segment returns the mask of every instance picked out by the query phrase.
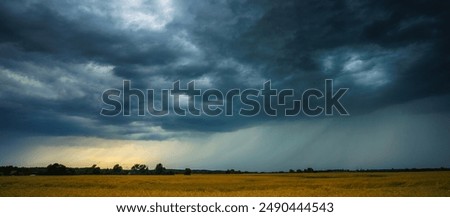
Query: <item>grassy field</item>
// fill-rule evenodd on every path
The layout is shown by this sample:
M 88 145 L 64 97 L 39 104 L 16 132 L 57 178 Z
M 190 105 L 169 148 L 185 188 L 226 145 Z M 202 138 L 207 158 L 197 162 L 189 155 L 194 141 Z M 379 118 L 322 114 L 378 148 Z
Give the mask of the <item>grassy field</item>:
M 450 196 L 450 171 L 438 172 L 352 173 L 270 174 L 246 174 L 224 175 L 197 175 L 185 176 L 181 175 L 169 176 L 51 176 L 20 176 L 0 177 L 0 196 Z

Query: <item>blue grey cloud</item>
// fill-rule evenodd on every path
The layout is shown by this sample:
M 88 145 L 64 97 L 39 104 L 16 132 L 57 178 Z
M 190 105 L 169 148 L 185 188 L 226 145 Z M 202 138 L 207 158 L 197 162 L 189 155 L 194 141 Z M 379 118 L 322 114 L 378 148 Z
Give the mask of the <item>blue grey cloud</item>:
M 345 87 L 350 89 L 342 100 L 351 114 L 344 122 L 352 123 L 360 117 L 397 105 L 407 104 L 406 110 L 426 114 L 438 114 L 448 118 L 448 96 L 450 92 L 449 43 L 450 3 L 443 1 L 436 2 L 414 1 L 282 1 L 124 1 L 102 2 L 80 1 L 4 1 L 0 2 L 0 113 L 1 145 L 7 147 L 12 136 L 83 136 L 110 139 L 153 140 L 167 140 L 197 133 L 233 132 L 274 122 L 280 124 L 302 120 L 322 122 L 326 117 L 308 118 L 258 115 L 252 118 L 191 116 L 140 117 L 136 115 L 129 117 L 105 117 L 98 115 L 102 106 L 101 93 L 108 88 L 120 88 L 124 79 L 131 80 L 134 88 L 170 88 L 173 81 L 179 80 L 184 84 L 195 79 L 200 87 L 227 90 L 233 88 L 261 88 L 264 81 L 271 80 L 275 89 L 293 88 L 299 93 L 308 88 L 321 88 L 325 79 L 334 79 L 335 88 Z M 429 103 L 419 109 L 407 103 L 425 99 Z M 448 146 L 448 138 L 439 133 L 440 144 Z M 346 124 L 347 130 L 358 129 L 360 125 Z M 364 138 L 374 136 L 369 133 Z

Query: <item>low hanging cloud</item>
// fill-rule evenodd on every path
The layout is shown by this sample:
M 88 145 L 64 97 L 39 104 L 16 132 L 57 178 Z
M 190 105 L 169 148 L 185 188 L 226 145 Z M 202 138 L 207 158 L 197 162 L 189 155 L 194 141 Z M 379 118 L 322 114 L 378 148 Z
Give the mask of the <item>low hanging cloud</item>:
M 448 25 L 450 21 L 449 2 L 436 2 L 410 1 L 406 3 L 387 1 L 285 1 L 281 2 L 261 1 L 135 1 L 94 2 L 90 1 L 29 1 L 21 0 L 0 2 L 0 146 L 4 153 L 18 153 L 18 149 L 46 146 L 59 146 L 59 150 L 67 148 L 63 138 L 70 138 L 93 148 L 101 141 L 118 141 L 122 145 L 128 141 L 143 146 L 166 146 L 166 142 L 176 141 L 179 146 L 191 147 L 203 154 L 199 161 L 176 160 L 167 158 L 169 152 L 161 152 L 159 159 L 165 159 L 169 162 L 190 162 L 201 167 L 207 159 L 217 162 L 210 167 L 216 168 L 231 167 L 249 169 L 271 164 L 273 169 L 298 165 L 310 165 L 324 168 L 339 167 L 374 167 L 445 166 L 449 163 L 441 153 L 448 153 L 449 139 L 442 130 L 448 129 L 448 106 L 450 90 Z M 341 101 L 352 115 L 344 117 L 271 117 L 260 115 L 251 118 L 218 116 L 182 117 L 171 115 L 160 117 L 133 115 L 129 117 L 102 117 L 99 113 L 103 105 L 101 98 L 103 91 L 110 88 L 121 89 L 123 80 L 130 80 L 134 88 L 147 89 L 170 88 L 174 81 L 180 80 L 182 84 L 196 79 L 199 88 L 214 88 L 224 91 L 234 88 L 261 88 L 265 81 L 271 80 L 274 89 L 293 88 L 298 94 L 308 88 L 321 88 L 325 79 L 333 79 L 335 88 L 350 88 Z M 429 153 L 422 158 L 409 158 L 410 149 Z M 49 144 L 34 143 L 32 138 L 46 138 Z M 260 156 L 274 154 L 272 163 L 267 162 Z M 49 162 L 58 158 L 43 158 L 32 162 Z M 218 152 L 223 149 L 226 154 L 221 161 Z M 41 148 L 39 152 L 44 156 L 50 149 Z M 379 154 L 373 157 L 363 154 L 372 151 Z M 391 108 L 400 108 L 405 114 L 397 110 L 385 112 Z M 74 166 L 84 162 L 72 159 Z M 132 159 L 145 161 L 144 156 Z M 11 160 L 0 163 L 21 163 Z M 384 154 L 386 162 L 380 164 Z M 94 157 L 82 161 L 93 161 Z
M 36 137 L 14 142 L 20 145 L 20 159 L 15 155 L 0 155 L 3 164 L 16 164 L 28 166 L 45 166 L 53 162 L 61 162 L 73 166 L 88 166 L 96 164 L 102 167 L 111 167 L 117 163 L 129 168 L 136 163 L 144 163 L 151 166 L 163 161 L 169 168 L 224 169 L 235 169 L 251 171 L 274 171 L 312 167 L 318 169 L 366 169 L 419 167 L 440 167 L 449 163 L 447 156 L 450 150 L 448 140 L 444 140 L 450 129 L 448 122 L 449 112 L 445 111 L 434 113 L 427 112 L 430 103 L 448 98 L 439 97 L 431 100 L 421 100 L 384 109 L 373 113 L 362 115 L 352 119 L 336 118 L 318 120 L 300 120 L 288 122 L 269 122 L 248 128 L 226 133 L 193 133 L 189 136 L 180 136 L 173 139 L 160 141 L 103 139 L 86 137 Z M 448 106 L 442 103 L 436 103 L 441 106 Z M 408 110 L 411 106 L 417 110 Z

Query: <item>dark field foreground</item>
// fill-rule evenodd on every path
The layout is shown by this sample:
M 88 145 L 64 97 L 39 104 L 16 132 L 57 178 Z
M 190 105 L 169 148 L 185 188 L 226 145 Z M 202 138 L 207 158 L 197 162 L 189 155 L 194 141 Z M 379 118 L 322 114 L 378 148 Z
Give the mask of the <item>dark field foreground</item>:
M 332 173 L 272 174 L 198 175 L 185 176 L 181 175 L 169 176 L 145 176 L 133 175 L 111 176 L 104 175 L 100 176 L 93 175 L 81 176 L 20 176 L 0 177 L 0 196 L 450 196 L 450 171 L 441 171 L 439 172 L 398 172 Z

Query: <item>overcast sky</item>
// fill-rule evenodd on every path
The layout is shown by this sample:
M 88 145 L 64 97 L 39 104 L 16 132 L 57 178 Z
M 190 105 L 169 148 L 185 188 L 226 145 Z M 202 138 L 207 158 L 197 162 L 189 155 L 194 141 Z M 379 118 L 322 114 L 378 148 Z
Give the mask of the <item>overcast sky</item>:
M 112 167 L 116 162 L 128 167 L 136 163 L 145 163 L 151 167 L 159 162 L 170 168 L 236 169 L 266 171 L 304 168 L 335 169 L 437 167 L 450 167 L 450 4 L 446 1 L 191 1 L 49 1 L 0 1 L 0 165 L 43 166 L 56 162 L 71 166 L 91 166 Z M 106 89 L 115 88 L 122 89 L 122 80 L 130 80 L 134 88 L 147 89 L 170 88 L 174 81 L 180 80 L 182 86 L 194 79 L 198 88 L 214 88 L 225 91 L 234 88 L 261 88 L 265 81 L 271 80 L 273 89 L 293 88 L 298 94 L 308 88 L 323 89 L 324 79 L 333 79 L 335 88 L 350 88 L 341 100 L 351 115 L 347 116 L 289 117 L 260 115 L 253 117 L 166 116 L 160 117 L 135 115 L 108 117 L 99 115 L 103 104 L 101 96 Z

